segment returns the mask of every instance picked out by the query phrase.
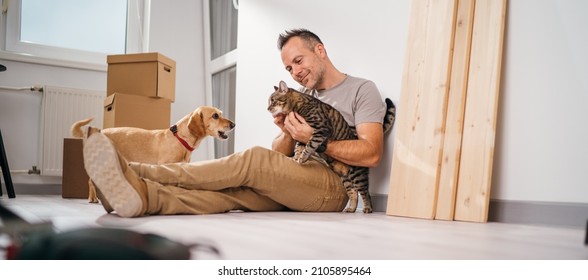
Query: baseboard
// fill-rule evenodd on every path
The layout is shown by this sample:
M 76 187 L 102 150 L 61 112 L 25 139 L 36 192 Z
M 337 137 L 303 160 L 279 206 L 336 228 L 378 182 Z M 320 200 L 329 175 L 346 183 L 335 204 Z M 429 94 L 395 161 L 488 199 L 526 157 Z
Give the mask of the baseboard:
M 491 200 L 489 210 L 489 221 L 493 221 L 509 223 L 541 224 L 557 226 L 584 227 L 588 219 L 588 203 L 543 202 L 519 201 Z
M 373 194 L 371 195 L 372 205 L 374 212 L 386 212 L 388 196 L 384 194 Z
M 516 201 L 492 199 L 490 202 L 488 218 L 489 222 L 515 223 L 518 224 L 537 224 L 554 226 L 577 227 L 583 228 L 587 226 L 588 214 L 588 203 L 543 202 L 523 201 Z M 372 195 L 372 199 L 374 211 L 385 212 L 387 205 L 387 195 Z
M 62 191 L 62 187 L 61 184 L 14 184 L 15 193 L 17 198 L 19 194 L 34 195 L 61 195 Z

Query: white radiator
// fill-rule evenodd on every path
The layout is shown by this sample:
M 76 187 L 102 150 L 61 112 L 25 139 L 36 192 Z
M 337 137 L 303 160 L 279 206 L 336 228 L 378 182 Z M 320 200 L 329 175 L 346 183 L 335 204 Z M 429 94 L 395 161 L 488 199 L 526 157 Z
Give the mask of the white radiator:
M 101 128 L 103 120 L 103 103 L 106 93 L 100 91 L 52 86 L 43 86 L 42 109 L 40 127 L 40 138 L 39 161 L 41 175 L 52 176 L 62 176 L 63 154 L 63 146 L 64 138 L 71 137 L 70 132 L 71 125 L 77 121 L 88 118 L 93 117 L 94 119 L 90 125 Z

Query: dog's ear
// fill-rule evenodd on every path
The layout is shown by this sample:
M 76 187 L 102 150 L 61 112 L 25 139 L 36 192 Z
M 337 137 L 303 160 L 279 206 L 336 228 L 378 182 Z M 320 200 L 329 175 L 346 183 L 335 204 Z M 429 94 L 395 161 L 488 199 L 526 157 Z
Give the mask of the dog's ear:
M 206 129 L 204 123 L 202 112 L 202 111 L 199 107 L 198 109 L 194 111 L 190 114 L 188 124 L 187 126 L 189 131 L 195 136 L 200 136 L 205 134 L 206 133 Z

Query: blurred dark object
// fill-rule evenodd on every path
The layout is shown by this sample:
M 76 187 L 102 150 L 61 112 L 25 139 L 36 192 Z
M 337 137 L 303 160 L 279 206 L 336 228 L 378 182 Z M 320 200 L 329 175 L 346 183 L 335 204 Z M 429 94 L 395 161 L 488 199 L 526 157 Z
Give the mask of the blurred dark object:
M 5 259 L 36 260 L 184 260 L 199 257 L 191 255 L 191 251 L 197 250 L 197 253 L 212 254 L 212 258 L 221 258 L 220 252 L 214 245 L 202 244 L 185 245 L 155 234 L 141 233 L 123 229 L 109 228 L 86 228 L 56 233 L 51 222 L 30 223 L 23 219 L 6 207 L 0 202 L 0 236 L 4 234 L 10 237 L 11 244 L 2 248 L 5 252 Z
M 144 234 L 122 229 L 106 228 L 86 228 L 60 233 L 43 233 L 30 235 L 15 255 L 14 259 L 29 260 L 183 260 L 190 259 L 190 247 L 184 245 L 154 234 Z
M 0 64 L 0 72 L 6 71 L 7 69 L 4 65 Z
M 2 171 L 3 176 L 9 198 L 15 198 L 15 194 L 14 187 L 13 185 L 7 158 L 3 141 L 1 129 L 0 132 L 0 167 Z M 3 195 L 2 190 L 2 185 L 0 180 L 0 196 L 2 196 Z

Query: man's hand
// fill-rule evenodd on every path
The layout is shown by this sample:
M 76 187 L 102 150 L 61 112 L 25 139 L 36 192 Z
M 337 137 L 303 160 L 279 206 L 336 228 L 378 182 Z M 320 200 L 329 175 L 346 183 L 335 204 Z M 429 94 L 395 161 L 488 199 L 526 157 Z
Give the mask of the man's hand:
M 314 129 L 305 121 L 303 117 L 298 114 L 294 112 L 290 112 L 284 119 L 283 122 L 283 126 L 282 130 L 286 133 L 290 134 L 292 138 L 299 142 L 307 144 L 311 139 Z
M 285 133 L 287 133 L 284 128 L 284 121 L 286 116 L 281 114 L 280 114 L 275 117 L 274 118 L 274 124 L 275 124 Z
M 285 121 L 288 116 L 280 114 L 274 117 L 274 124 L 280 128 L 282 132 L 273 140 L 272 145 L 272 150 L 279 152 L 287 156 L 292 156 L 294 153 L 294 148 L 296 141 L 292 137 L 289 132 L 285 127 Z

